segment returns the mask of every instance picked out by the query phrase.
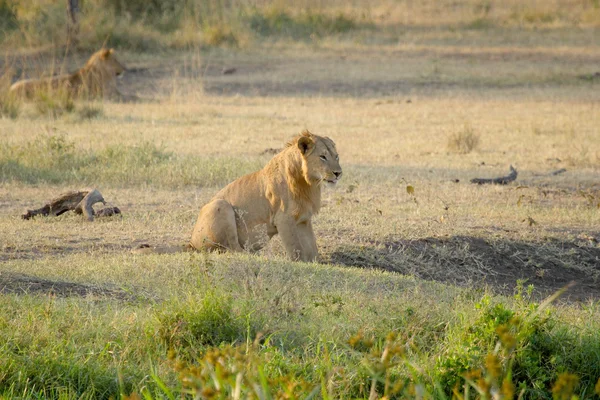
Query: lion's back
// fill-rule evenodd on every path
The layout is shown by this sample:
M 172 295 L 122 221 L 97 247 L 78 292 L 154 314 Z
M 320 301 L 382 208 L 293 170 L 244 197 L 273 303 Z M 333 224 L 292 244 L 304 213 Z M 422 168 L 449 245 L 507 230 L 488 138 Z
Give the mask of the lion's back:
M 12 84 L 9 89 L 9 93 L 16 93 L 17 95 L 24 96 L 28 98 L 32 98 L 36 92 L 46 90 L 59 88 L 61 86 L 66 85 L 69 79 L 69 75 L 62 75 L 53 77 L 36 79 L 34 78 L 20 80 Z

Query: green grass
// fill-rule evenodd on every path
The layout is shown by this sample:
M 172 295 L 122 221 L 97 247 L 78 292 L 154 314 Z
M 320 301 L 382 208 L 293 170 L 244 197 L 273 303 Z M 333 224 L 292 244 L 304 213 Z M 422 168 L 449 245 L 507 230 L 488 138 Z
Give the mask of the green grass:
M 344 33 L 359 29 L 368 25 L 341 11 L 333 13 L 323 11 L 319 8 L 298 10 L 293 6 L 284 5 L 280 7 L 269 5 L 259 7 L 202 0 L 187 2 L 127 2 L 106 0 L 83 2 L 81 27 L 77 47 L 93 50 L 106 41 L 107 45 L 137 51 L 157 50 L 165 47 L 212 46 L 230 45 L 237 46 L 248 42 L 248 38 L 281 37 L 307 40 L 311 38 Z M 25 1 L 10 3 L 0 2 L 0 28 L 4 26 L 7 33 L 3 42 L 11 44 L 27 43 L 31 45 L 43 45 L 49 43 L 60 43 L 66 40 L 64 6 L 49 1 L 37 7 L 29 7 Z
M 12 73 L 11 69 L 7 69 L 4 73 L 0 75 L 0 118 L 8 118 L 15 119 L 19 116 L 21 109 L 21 101 L 14 95 L 8 92 L 9 88 L 11 84 L 11 77 Z M 0 14 L 1 12 L 2 3 L 0 3 Z
M 79 49 L 96 50 L 103 43 L 123 49 L 138 51 L 154 51 L 166 48 L 177 48 L 227 46 L 243 47 L 265 39 L 315 41 L 324 38 L 342 36 L 358 42 L 373 40 L 373 32 L 396 38 L 394 42 L 411 30 L 419 31 L 434 21 L 441 27 L 457 34 L 462 32 L 471 37 L 471 32 L 499 31 L 506 27 L 525 35 L 531 29 L 561 29 L 565 27 L 592 28 L 600 24 L 597 1 L 562 0 L 546 4 L 530 0 L 516 4 L 497 1 L 465 0 L 455 4 L 448 1 L 427 1 L 414 6 L 385 0 L 375 2 L 359 1 L 350 5 L 340 1 L 328 2 L 309 0 L 298 3 L 289 0 L 255 3 L 206 0 L 152 2 L 109 0 L 93 0 L 82 3 L 81 22 L 77 45 Z M 66 15 L 63 4 L 48 0 L 30 4 L 30 0 L 4 1 L 0 2 L 0 28 L 6 33 L 2 42 L 9 46 L 41 46 L 66 42 Z
M 66 90 L 55 91 L 49 90 L 47 91 L 40 91 L 36 93 L 34 102 L 37 113 L 43 116 L 49 116 L 53 118 L 56 118 L 74 111 L 75 109 L 75 104 L 70 93 Z
M 355 19 L 342 13 L 333 16 L 313 11 L 305 11 L 295 15 L 291 14 L 281 7 L 272 7 L 264 9 L 253 9 L 247 12 L 246 20 L 251 31 L 261 36 L 285 36 L 297 39 L 307 39 L 313 36 L 322 36 L 334 34 L 344 33 L 358 28 L 359 26 Z
M 97 151 L 86 151 L 79 149 L 63 135 L 40 135 L 31 141 L 23 144 L 15 145 L 0 143 L 0 180 L 32 184 L 41 183 L 53 183 L 85 185 L 90 182 L 120 186 L 142 186 L 150 184 L 168 188 L 174 188 L 193 185 L 198 186 L 212 186 L 224 184 L 234 179 L 242 173 L 248 173 L 260 168 L 260 160 L 243 160 L 224 157 L 220 159 L 213 157 L 179 156 L 149 142 L 144 142 L 136 146 L 123 146 L 113 145 Z
M 19 115 L 21 103 L 16 97 L 9 94 L 5 94 L 3 93 L 0 97 L 0 117 L 7 118 L 16 119 Z
M 539 305 L 521 290 L 514 298 L 498 297 L 485 292 L 420 282 L 389 273 L 277 261 L 248 256 L 208 256 L 194 255 L 148 256 L 132 258 L 85 255 L 72 256 L 68 263 L 80 266 L 63 275 L 61 257 L 28 262 L 10 261 L 7 266 L 8 271 L 43 270 L 42 276 L 60 275 L 71 283 L 95 281 L 99 287 L 116 284 L 139 297 L 130 301 L 107 297 L 54 297 L 41 290 L 36 296 L 4 295 L 0 298 L 0 354 L 0 393 L 7 396 L 24 394 L 23 398 L 107 398 L 135 392 L 160 397 L 165 393 L 157 382 L 163 382 L 174 394 L 186 387 L 201 391 L 221 384 L 223 397 L 228 390 L 225 381 L 239 373 L 244 376 L 243 393 L 250 393 L 262 384 L 272 392 L 282 391 L 294 382 L 298 399 L 314 390 L 332 398 L 368 397 L 374 378 L 378 392 L 419 388 L 440 399 L 457 385 L 463 393 L 464 373 L 474 370 L 486 371 L 486 355 L 497 353 L 504 377 L 510 371 L 516 392 L 525 391 L 525 398 L 552 398 L 550 390 L 562 371 L 578 375 L 577 393 L 591 395 L 600 374 L 600 342 L 597 310 L 583 319 L 588 311 L 571 307 Z M 386 365 L 380 362 L 385 348 L 395 349 Z M 502 343 L 506 351 L 498 352 L 497 343 Z M 219 363 L 216 376 L 209 373 Z M 172 273 L 180 279 L 164 279 Z M 564 321 L 566 312 L 571 322 Z
M 0 394 L 8 397 L 15 396 L 30 398 L 59 398 L 66 395 L 66 398 L 107 398 L 120 392 L 116 376 L 118 370 L 124 377 L 124 388 L 133 388 L 143 378 L 143 374 L 132 369 L 133 364 L 119 365 L 123 361 L 121 353 L 129 352 L 127 341 L 144 334 L 140 327 L 124 324 L 122 319 L 131 316 L 133 310 L 121 307 L 111 313 L 111 304 L 94 304 L 94 302 L 71 299 L 40 297 L 23 298 L 19 296 L 3 295 L 1 299 L 2 318 L 0 322 L 2 342 L 0 349 Z M 102 310 L 108 314 L 103 318 L 96 318 L 92 315 Z M 139 353 L 136 363 L 143 362 L 144 355 Z

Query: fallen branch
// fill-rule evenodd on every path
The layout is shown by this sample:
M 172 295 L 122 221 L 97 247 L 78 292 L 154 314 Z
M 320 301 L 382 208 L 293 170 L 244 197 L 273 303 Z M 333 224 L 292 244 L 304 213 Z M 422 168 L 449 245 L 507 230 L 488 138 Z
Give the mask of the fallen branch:
M 504 185 L 517 179 L 518 172 L 511 164 L 510 169 L 510 174 L 506 176 L 502 177 L 488 179 L 486 178 L 477 178 L 471 179 L 471 183 L 478 184 L 497 184 Z
M 97 203 L 107 204 L 100 192 L 96 189 L 83 189 L 78 191 L 72 191 L 66 192 L 53 199 L 48 203 L 42 207 L 34 210 L 29 210 L 21 216 L 24 219 L 28 220 L 38 215 L 47 216 L 58 216 L 68 211 L 73 211 L 78 214 L 82 214 L 86 217 L 88 221 L 93 221 L 95 213 L 93 205 Z M 114 206 L 98 211 L 98 216 L 108 216 L 116 214 L 120 214 L 120 210 Z

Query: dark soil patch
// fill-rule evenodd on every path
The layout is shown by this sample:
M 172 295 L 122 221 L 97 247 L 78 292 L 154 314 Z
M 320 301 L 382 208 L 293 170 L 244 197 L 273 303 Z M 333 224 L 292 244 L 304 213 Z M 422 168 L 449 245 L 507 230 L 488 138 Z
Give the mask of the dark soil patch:
M 346 246 L 335 249 L 329 256 L 332 263 L 369 268 L 378 268 L 417 276 L 421 278 L 460 285 L 487 286 L 503 294 L 512 294 L 518 280 L 524 280 L 526 285 L 533 284 L 537 295 L 541 297 L 553 293 L 571 282 L 577 283 L 562 297 L 574 301 L 582 301 L 590 299 L 600 299 L 600 248 L 595 240 L 582 240 L 578 242 L 567 242 L 554 240 L 542 242 L 526 242 L 477 238 L 477 237 L 456 236 L 447 238 L 430 238 L 373 243 L 366 246 Z
M 120 252 L 126 250 L 130 250 L 130 244 L 102 243 L 92 242 L 88 243 L 81 241 L 71 241 L 74 245 L 69 245 L 61 243 L 54 246 L 34 247 L 27 249 L 16 249 L 9 247 L 0 248 L 0 262 L 11 260 L 32 260 L 41 259 L 50 256 L 57 255 L 61 256 L 92 251 L 99 253 L 112 254 L 116 252 Z
M 70 297 L 74 296 L 83 297 L 106 297 L 126 301 L 132 301 L 140 298 L 121 289 L 105 287 L 69 282 L 49 280 L 27 275 L 9 272 L 0 272 L 0 294 L 38 294 L 55 296 L 60 297 Z

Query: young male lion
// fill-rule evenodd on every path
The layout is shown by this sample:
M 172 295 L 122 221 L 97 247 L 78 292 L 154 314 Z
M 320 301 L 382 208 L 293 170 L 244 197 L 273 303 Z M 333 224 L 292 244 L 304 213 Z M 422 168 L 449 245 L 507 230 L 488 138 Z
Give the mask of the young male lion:
M 29 79 L 18 81 L 10 87 L 10 92 L 26 98 L 31 99 L 40 91 L 45 91 L 66 90 L 69 94 L 74 96 L 107 97 L 117 98 L 123 100 L 130 99 L 118 92 L 116 85 L 116 78 L 125 72 L 125 68 L 117 59 L 112 48 L 107 50 L 103 48 L 92 55 L 84 67 L 71 74 L 63 75 L 40 79 Z
M 190 242 L 191 247 L 197 249 L 242 251 L 244 249 L 257 252 L 264 244 L 264 226 L 269 239 L 279 233 L 289 257 L 294 260 L 313 261 L 317 256 L 316 238 L 313 232 L 311 218 L 320 210 L 322 182 L 328 182 L 334 184 L 340 179 L 342 172 L 334 142 L 329 138 L 315 135 L 305 130 L 295 138 L 261 170 L 244 176 L 231 183 L 215 195 L 213 199 L 201 209 Z

